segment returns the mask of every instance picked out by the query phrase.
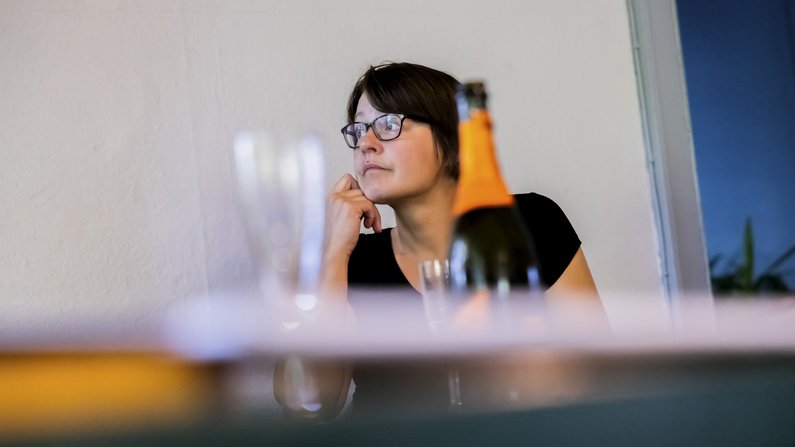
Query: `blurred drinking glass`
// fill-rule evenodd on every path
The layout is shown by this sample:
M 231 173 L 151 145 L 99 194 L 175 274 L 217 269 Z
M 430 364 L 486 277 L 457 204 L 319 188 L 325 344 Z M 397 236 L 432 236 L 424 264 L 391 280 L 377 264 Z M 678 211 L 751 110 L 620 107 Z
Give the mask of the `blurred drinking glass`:
M 440 335 L 448 328 L 452 317 L 449 289 L 450 284 L 449 263 L 447 259 L 433 259 L 421 262 L 419 266 L 421 282 L 421 290 L 427 321 L 433 334 Z M 450 413 L 462 413 L 463 405 L 460 387 L 460 377 L 457 368 L 451 366 L 448 370 L 449 408 Z
M 449 306 L 448 294 L 449 284 L 449 264 L 447 260 L 434 259 L 424 261 L 420 263 L 421 290 L 427 320 L 432 332 L 436 334 L 443 332 L 449 317 Z
M 269 316 L 263 323 L 274 325 L 284 332 L 292 332 L 311 325 L 317 316 L 322 301 L 317 293 L 323 238 L 325 203 L 324 177 L 325 169 L 322 145 L 318 137 L 309 135 L 301 138 L 276 138 L 275 134 L 264 132 L 242 132 L 236 136 L 234 143 L 234 164 L 238 183 L 241 212 L 249 242 L 257 261 L 260 293 Z M 316 378 L 309 362 L 297 356 L 289 356 L 284 363 L 285 395 L 288 407 L 310 419 L 321 413 L 321 407 Z
M 242 215 L 248 238 L 257 262 L 260 289 L 268 307 L 274 312 L 285 330 L 293 330 L 313 314 L 319 304 L 316 292 L 322 251 L 324 216 L 324 166 L 322 145 L 319 138 L 311 135 L 300 138 L 285 138 L 280 141 L 270 132 L 241 132 L 235 139 L 234 156 Z

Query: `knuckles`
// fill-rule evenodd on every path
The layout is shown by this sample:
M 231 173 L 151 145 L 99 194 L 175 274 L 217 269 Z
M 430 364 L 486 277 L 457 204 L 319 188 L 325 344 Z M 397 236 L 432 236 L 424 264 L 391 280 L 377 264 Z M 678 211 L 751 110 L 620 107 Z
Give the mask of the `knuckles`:
M 363 209 L 362 205 L 357 198 L 348 197 L 335 193 L 330 196 L 328 203 L 330 213 L 339 216 L 350 216 L 359 219 L 363 213 Z

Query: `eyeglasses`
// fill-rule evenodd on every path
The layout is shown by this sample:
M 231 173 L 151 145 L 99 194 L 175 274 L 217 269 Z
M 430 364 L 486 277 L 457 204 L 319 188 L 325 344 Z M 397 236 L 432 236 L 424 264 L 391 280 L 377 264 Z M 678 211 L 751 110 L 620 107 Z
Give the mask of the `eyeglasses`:
M 401 133 L 403 120 L 409 116 L 402 114 L 384 114 L 374 119 L 371 123 L 355 122 L 344 126 L 341 130 L 346 143 L 350 148 L 355 149 L 359 148 L 360 141 L 371 127 L 377 139 L 381 141 L 388 141 L 393 140 L 399 137 Z

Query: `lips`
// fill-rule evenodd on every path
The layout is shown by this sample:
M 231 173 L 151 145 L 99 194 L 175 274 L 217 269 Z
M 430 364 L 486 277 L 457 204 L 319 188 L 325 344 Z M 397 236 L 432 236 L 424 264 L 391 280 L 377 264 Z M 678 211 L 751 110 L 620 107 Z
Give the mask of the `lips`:
M 377 164 L 371 163 L 366 163 L 363 168 L 363 172 L 365 175 L 368 171 L 375 170 L 385 170 L 383 167 Z

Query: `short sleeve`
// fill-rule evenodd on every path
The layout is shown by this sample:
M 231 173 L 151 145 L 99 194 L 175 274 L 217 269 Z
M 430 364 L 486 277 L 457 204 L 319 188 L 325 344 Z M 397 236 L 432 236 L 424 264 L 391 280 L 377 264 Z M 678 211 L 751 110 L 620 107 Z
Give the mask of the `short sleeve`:
M 542 281 L 551 286 L 557 281 L 571 262 L 581 245 L 581 241 L 564 212 L 554 201 L 542 195 L 533 193 L 515 195 L 520 213 L 534 241 L 539 259 Z

